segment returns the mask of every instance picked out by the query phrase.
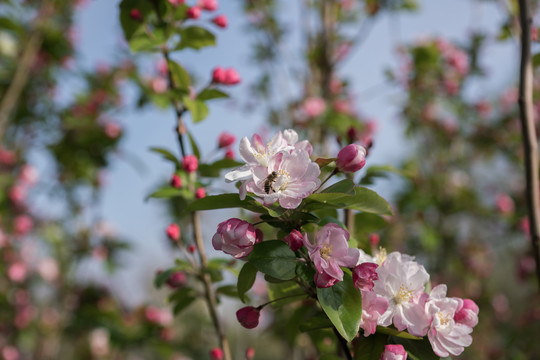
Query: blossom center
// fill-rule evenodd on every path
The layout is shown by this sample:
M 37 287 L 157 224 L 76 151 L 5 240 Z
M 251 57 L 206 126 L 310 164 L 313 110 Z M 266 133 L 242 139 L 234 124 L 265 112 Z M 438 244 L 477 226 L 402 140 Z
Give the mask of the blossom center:
M 321 258 L 325 259 L 323 260 L 328 260 L 332 252 L 332 246 L 328 244 L 326 245 L 325 245 L 321 248 L 320 253 Z
M 413 291 L 408 288 L 405 284 L 401 284 L 401 285 L 397 293 L 394 298 L 395 303 L 398 304 L 409 302 L 413 299 Z
M 450 315 L 449 314 L 445 314 L 441 312 L 438 312 L 437 315 L 439 319 L 441 326 L 447 326 L 452 319 Z
M 386 260 L 387 256 L 387 252 L 385 248 L 381 247 L 379 247 L 379 251 L 377 253 L 374 258 L 375 261 L 380 267 L 385 260 Z

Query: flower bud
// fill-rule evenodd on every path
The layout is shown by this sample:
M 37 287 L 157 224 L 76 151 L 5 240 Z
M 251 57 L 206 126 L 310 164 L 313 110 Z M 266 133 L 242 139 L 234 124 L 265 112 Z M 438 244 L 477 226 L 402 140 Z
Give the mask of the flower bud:
M 217 84 L 221 84 L 225 82 L 226 75 L 225 71 L 222 67 L 218 66 L 219 67 L 214 68 L 212 75 L 212 82 Z
M 211 360 L 223 360 L 224 356 L 223 354 L 223 350 L 220 348 L 215 348 L 210 351 L 210 356 Z
M 233 85 L 237 84 L 241 82 L 241 79 L 239 75 L 236 70 L 232 68 L 229 68 L 225 70 L 225 79 L 224 84 L 229 85 Z
M 209 11 L 214 11 L 217 9 L 218 5 L 218 4 L 217 0 L 199 0 L 197 5 L 203 9 Z
M 369 242 L 372 248 L 376 248 L 378 246 L 380 239 L 379 235 L 375 233 L 373 233 L 368 236 L 368 238 Z
M 378 265 L 374 263 L 366 262 L 356 266 L 353 270 L 353 280 L 355 288 L 365 291 L 369 291 L 373 289 L 375 280 L 378 280 L 378 275 L 376 271 Z
M 249 346 L 246 350 L 245 357 L 246 355 L 246 360 L 253 360 L 254 358 L 255 352 L 254 348 L 250 347 Z
M 225 153 L 225 158 L 230 159 L 234 159 L 235 155 L 233 150 L 232 149 L 228 149 Z
M 191 244 L 192 245 L 189 245 L 187 249 L 189 253 L 193 253 L 191 254 L 195 253 L 195 252 L 197 249 L 195 245 Z
M 283 241 L 287 243 L 291 249 L 291 250 L 296 252 L 299 249 L 303 246 L 304 237 L 301 232 L 295 229 L 291 231 L 291 233 L 283 238 Z
M 196 190 L 195 195 L 195 197 L 198 199 L 204 198 L 206 196 L 206 192 L 204 187 L 200 187 Z
M 223 132 L 219 135 L 218 140 L 218 146 L 219 148 L 223 148 L 227 147 L 231 145 L 236 141 L 236 137 L 233 134 L 225 132 Z
M 365 164 L 366 150 L 365 148 L 359 145 L 355 144 L 351 144 L 344 147 L 338 154 L 336 164 L 339 171 L 344 172 L 355 172 L 363 168 Z
M 394 345 L 390 344 L 385 346 L 385 350 L 384 351 L 381 355 L 380 360 L 406 360 L 407 358 L 407 353 L 402 345 L 396 344 L 398 345 Z
M 247 306 L 238 310 L 236 314 L 238 322 L 244 327 L 248 329 L 252 329 L 259 325 L 259 321 L 260 313 L 260 309 L 251 306 Z
M 212 22 L 217 26 L 221 28 L 226 28 L 228 25 L 228 20 L 226 16 L 224 15 L 218 15 L 212 19 Z
M 198 160 L 196 156 L 192 155 L 186 155 L 183 160 L 183 168 L 186 172 L 191 173 L 195 172 L 198 168 Z
M 14 230 L 15 234 L 23 236 L 24 235 L 31 231 L 34 225 L 33 219 L 26 215 L 18 215 L 14 220 Z
M 166 233 L 170 240 L 174 242 L 178 242 L 181 234 L 180 227 L 176 224 L 173 223 L 169 225 L 166 230 Z
M 258 229 L 256 230 L 253 225 L 245 221 L 236 218 L 232 218 L 224 222 L 223 222 L 218 225 L 216 234 L 212 237 L 212 242 L 214 249 L 221 250 L 237 259 L 244 258 L 250 254 L 254 245 L 262 240 L 262 232 Z
M 476 303 L 472 300 L 468 299 L 463 299 L 463 304 L 461 308 L 456 312 L 454 316 L 454 320 L 456 323 L 460 323 L 468 326 L 472 328 L 478 324 L 478 318 L 479 308 Z
M 185 0 L 168 0 L 169 3 L 173 6 L 183 5 L 185 2 Z
M 136 21 L 142 21 L 143 19 L 140 10 L 136 8 L 134 8 L 130 11 L 130 15 L 131 19 L 132 19 Z
M 181 188 L 182 184 L 182 180 L 181 179 L 177 174 L 173 174 L 170 181 L 170 185 L 175 188 Z
M 201 13 L 201 8 L 197 7 L 198 6 L 194 6 L 186 10 L 186 17 L 189 19 L 197 19 L 200 17 Z
M 325 100 L 320 97 L 315 96 L 307 98 L 302 105 L 302 109 L 306 116 L 311 118 L 316 117 L 322 114 L 326 109 L 326 105 Z
M 181 271 L 177 271 L 170 275 L 166 282 L 169 287 L 175 289 L 183 286 L 186 285 L 187 279 L 185 273 Z

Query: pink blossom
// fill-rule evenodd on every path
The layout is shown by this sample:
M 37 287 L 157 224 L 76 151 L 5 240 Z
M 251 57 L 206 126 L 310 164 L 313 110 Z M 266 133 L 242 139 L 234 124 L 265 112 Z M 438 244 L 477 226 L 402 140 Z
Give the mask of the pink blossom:
M 160 77 L 156 77 L 151 80 L 151 86 L 153 91 L 158 94 L 161 94 L 167 91 L 168 87 L 168 85 L 167 81 L 164 77 L 158 76 Z
M 34 225 L 33 219 L 26 215 L 18 215 L 14 220 L 14 230 L 15 234 L 23 236 L 24 235 L 25 235 L 30 231 L 31 231 Z
M 211 360 L 223 360 L 224 356 L 223 351 L 221 348 L 213 348 L 210 352 L 210 356 Z
M 258 326 L 259 322 L 260 313 L 260 309 L 251 306 L 247 306 L 238 310 L 236 314 L 238 322 L 244 327 L 248 329 L 252 329 Z
M 216 234 L 212 237 L 212 242 L 214 249 L 222 251 L 238 259 L 244 258 L 250 254 L 254 245 L 262 240 L 262 231 L 258 229 L 255 229 L 253 225 L 245 221 L 236 218 L 232 218 L 219 224 L 218 225 Z
M 501 213 L 506 215 L 514 212 L 514 202 L 512 198 L 508 195 L 504 193 L 501 193 L 496 195 L 496 204 L 497 210 Z
M 160 309 L 152 306 L 148 306 L 145 310 L 145 316 L 148 322 L 150 322 L 162 326 L 166 326 L 171 325 L 174 319 L 170 309 L 166 308 L 164 309 Z
M 312 260 L 317 272 L 314 279 L 317 287 L 329 287 L 343 280 L 343 272 L 340 266 L 347 267 L 354 267 L 358 261 L 360 254 L 359 249 L 352 249 L 348 247 L 349 233 L 334 223 L 330 223 L 320 228 L 316 235 L 314 244 L 311 243 L 305 234 L 304 240 L 304 244 L 308 250 L 310 259 Z
M 195 6 L 188 8 L 186 11 L 186 17 L 189 19 L 197 19 L 200 17 L 201 13 L 201 8 L 197 6 Z
M 120 136 L 122 132 L 122 128 L 119 124 L 112 122 L 107 122 L 104 127 L 104 131 L 107 137 L 111 138 L 109 139 L 114 139 Z
M 365 164 L 366 160 L 366 150 L 363 146 L 355 144 L 350 144 L 341 149 L 337 156 L 336 167 L 342 172 L 355 172 L 363 168 Z
M 216 0 L 199 0 L 197 5 L 203 9 L 209 11 L 214 11 L 217 9 L 218 5 L 218 1 Z
M 186 155 L 183 160 L 183 168 L 186 172 L 191 173 L 195 172 L 198 168 L 198 160 L 196 156 L 194 155 Z
M 218 15 L 212 19 L 212 22 L 217 26 L 222 28 L 226 28 L 228 25 L 228 20 L 226 16 L 224 15 Z
M 219 67 L 214 68 L 212 75 L 212 82 L 217 84 L 221 84 L 225 83 L 226 76 L 226 72 L 225 71 L 222 67 L 218 66 Z
M 218 148 L 223 148 L 227 147 L 231 145 L 236 141 L 236 137 L 232 134 L 227 132 L 223 132 L 219 135 L 218 142 Z
M 473 328 L 478 324 L 478 318 L 479 308 L 476 303 L 472 300 L 468 299 L 463 299 L 461 305 L 456 312 L 453 320 L 457 323 L 463 324 Z
M 354 111 L 350 100 L 346 100 L 338 99 L 333 102 L 333 107 L 336 112 L 344 114 L 352 115 Z
M 14 346 L 9 345 L 2 347 L 1 353 L 4 360 L 19 360 L 20 358 L 20 353 L 18 349 Z
M 439 285 L 432 290 L 428 300 L 425 305 L 425 312 L 430 321 L 430 326 L 428 334 L 428 338 L 435 353 L 440 357 L 457 356 L 463 352 L 464 348 L 472 343 L 472 338 L 470 335 L 472 328 L 468 326 L 454 321 L 455 315 L 460 306 L 460 299 L 446 297 L 446 285 Z
M 110 344 L 109 346 L 110 336 L 109 331 L 105 328 L 96 328 L 90 332 L 89 337 L 90 350 L 93 356 L 98 357 L 104 357 L 108 355 L 110 351 Z
M 406 360 L 407 358 L 407 353 L 403 346 L 399 344 L 387 344 L 389 345 L 385 345 L 385 349 L 383 353 L 381 355 L 380 360 Z
M 18 206 L 22 206 L 27 196 L 27 192 L 25 188 L 21 185 L 14 185 L 9 191 L 9 197 L 10 199 L 13 203 L 14 204 Z
M 231 68 L 227 68 L 226 70 L 225 68 L 225 79 L 223 83 L 226 85 L 233 85 L 237 84 L 241 82 L 241 79 L 238 73 L 235 69 Z
M 285 236 L 282 240 L 288 244 L 292 251 L 296 251 L 300 249 L 303 245 L 303 241 L 304 237 L 301 232 L 295 229 L 291 231 L 289 235 Z
M 318 177 L 320 174 L 320 167 L 314 162 L 312 162 L 307 151 L 300 149 L 296 149 L 290 152 L 284 150 L 272 157 L 267 167 L 259 166 L 252 169 L 253 180 L 246 184 L 246 190 L 255 194 L 264 205 L 270 205 L 278 201 L 281 207 L 288 209 L 293 209 L 298 207 L 303 199 L 307 197 L 320 186 L 321 182 Z
M 379 324 L 383 326 L 387 326 L 393 323 L 397 329 L 401 331 L 407 328 L 410 333 L 416 336 L 425 336 L 429 324 L 428 319 L 424 311 L 424 306 L 427 296 L 424 292 L 424 287 L 429 279 L 429 275 L 426 271 L 423 266 L 415 262 L 412 257 L 397 252 L 393 252 L 387 256 L 382 265 L 377 268 L 379 278 L 374 281 L 374 286 L 373 291 L 379 295 L 386 298 L 389 303 L 388 309 L 379 320 Z
M 58 264 L 55 259 L 51 258 L 46 258 L 39 261 L 37 268 L 38 272 L 43 279 L 48 282 L 53 282 L 58 278 L 60 271 Z
M 0 147 L 0 164 L 8 166 L 13 165 L 17 159 L 17 158 L 16 154 L 12 151 L 4 149 L 5 148 Z
M 255 351 L 254 348 L 250 347 L 248 347 L 247 349 L 246 347 L 245 357 L 246 355 L 246 360 L 253 360 L 255 355 Z
M 21 261 L 18 261 L 11 264 L 8 269 L 8 276 L 10 280 L 16 283 L 19 283 L 24 281 L 26 277 L 27 273 L 27 267 L 25 263 Z
M 170 185 L 175 188 L 181 188 L 182 186 L 182 182 L 181 178 L 177 174 L 173 174 L 170 180 Z
M 180 238 L 181 232 L 180 227 L 176 224 L 172 223 L 167 227 L 166 232 L 168 238 L 174 242 L 178 242 Z
M 308 117 L 312 118 L 316 117 L 320 115 L 324 112 L 326 108 L 326 104 L 324 100 L 321 97 L 315 96 L 307 98 L 303 103 L 302 106 L 302 110 L 306 115 Z
M 195 196 L 198 199 L 204 198 L 206 196 L 206 192 L 204 187 L 200 187 L 196 189 Z
M 356 266 L 353 270 L 353 280 L 355 288 L 364 291 L 369 291 L 373 289 L 374 285 L 374 281 L 378 279 L 378 275 L 376 270 L 379 265 L 374 263 L 369 262 L 365 262 Z
M 375 333 L 379 318 L 383 314 L 384 314 L 388 307 L 388 301 L 386 298 L 378 296 L 375 292 L 371 291 L 361 291 L 362 297 L 362 314 L 361 319 L 360 326 L 364 331 L 364 336 L 368 336 Z
M 31 165 L 26 164 L 22 167 L 20 172 L 19 177 L 21 183 L 27 186 L 32 186 L 36 184 L 39 178 L 39 175 L 37 169 Z

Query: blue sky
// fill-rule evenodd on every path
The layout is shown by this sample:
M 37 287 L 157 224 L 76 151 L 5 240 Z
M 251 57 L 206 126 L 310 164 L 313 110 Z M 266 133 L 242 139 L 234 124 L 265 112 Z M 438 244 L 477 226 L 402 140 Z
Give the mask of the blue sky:
M 84 272 L 86 277 L 97 277 L 115 289 L 121 289 L 120 296 L 130 304 L 134 305 L 146 299 L 154 269 L 167 267 L 173 262 L 164 237 L 164 229 L 169 221 L 165 211 L 156 200 L 145 202 L 144 198 L 159 183 L 169 178 L 172 167 L 147 150 L 154 145 L 176 150 L 177 146 L 172 131 L 174 120 L 172 110 L 161 111 L 152 109 L 141 111 L 127 109 L 114 117 L 124 125 L 125 133 L 121 151 L 107 176 L 107 184 L 99 212 L 120 233 L 133 241 L 135 249 L 125 260 L 127 268 L 112 277 L 96 271 Z M 397 111 L 401 95 L 399 89 L 385 83 L 383 71 L 396 65 L 395 47 L 400 44 L 406 44 L 423 37 L 444 36 L 452 40 L 464 41 L 473 30 L 496 31 L 503 20 L 500 5 L 481 1 L 461 0 L 420 1 L 422 10 L 416 13 L 381 17 L 375 24 L 366 40 L 340 71 L 353 79 L 353 93 L 358 94 L 357 109 L 367 116 L 377 119 L 379 125 L 374 147 L 368 160 L 370 164 L 399 164 L 411 147 L 404 138 Z M 218 36 L 218 45 L 213 48 L 183 53 L 181 63 L 188 69 L 201 76 L 208 76 L 215 66 L 236 67 L 244 81 L 231 91 L 232 98 L 239 100 L 249 95 L 248 84 L 258 70 L 249 59 L 251 39 L 246 36 L 244 19 L 241 15 L 241 1 L 221 0 L 218 12 L 228 15 L 230 27 L 224 31 L 213 27 Z M 80 55 L 77 61 L 85 68 L 94 68 L 98 62 L 113 62 L 123 41 L 118 18 L 118 0 L 92 0 L 78 11 L 76 18 Z M 187 124 L 204 149 L 213 149 L 220 131 L 226 130 L 235 133 L 237 137 L 250 136 L 264 124 L 264 117 L 261 112 L 245 113 L 233 102 L 213 102 L 209 118 L 198 124 Z M 509 42 L 503 45 L 491 44 L 488 49 L 490 53 L 486 65 L 491 76 L 468 89 L 471 98 L 480 98 L 509 84 L 517 73 L 518 49 L 516 42 Z M 210 239 L 218 222 L 228 217 L 224 211 L 204 215 L 205 237 Z M 389 199 L 400 182 L 393 180 L 376 183 L 375 189 Z M 297 2 L 283 1 L 283 8 L 287 10 L 289 26 L 294 27 L 298 13 Z M 128 100 L 134 97 L 129 87 L 125 92 Z M 135 159 L 140 166 L 134 166 L 130 159 Z

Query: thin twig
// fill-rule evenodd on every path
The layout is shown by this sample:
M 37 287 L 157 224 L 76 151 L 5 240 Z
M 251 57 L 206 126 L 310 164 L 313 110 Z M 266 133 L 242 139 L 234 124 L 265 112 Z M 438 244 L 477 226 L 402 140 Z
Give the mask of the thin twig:
M 353 360 L 353 358 L 349 348 L 347 342 L 341 335 L 334 326 L 333 328 L 334 334 L 335 334 L 347 359 L 348 360 Z
M 540 290 L 540 208 L 538 150 L 537 138 L 534 124 L 532 95 L 533 89 L 533 72 L 531 56 L 531 33 L 530 28 L 532 20 L 530 13 L 528 1 L 524 0 L 519 0 L 521 33 L 521 59 L 520 68 L 519 103 L 525 162 L 526 188 L 526 198 L 528 209 L 528 215 L 530 227 L 530 233 L 533 250 L 536 263 L 536 272 Z

